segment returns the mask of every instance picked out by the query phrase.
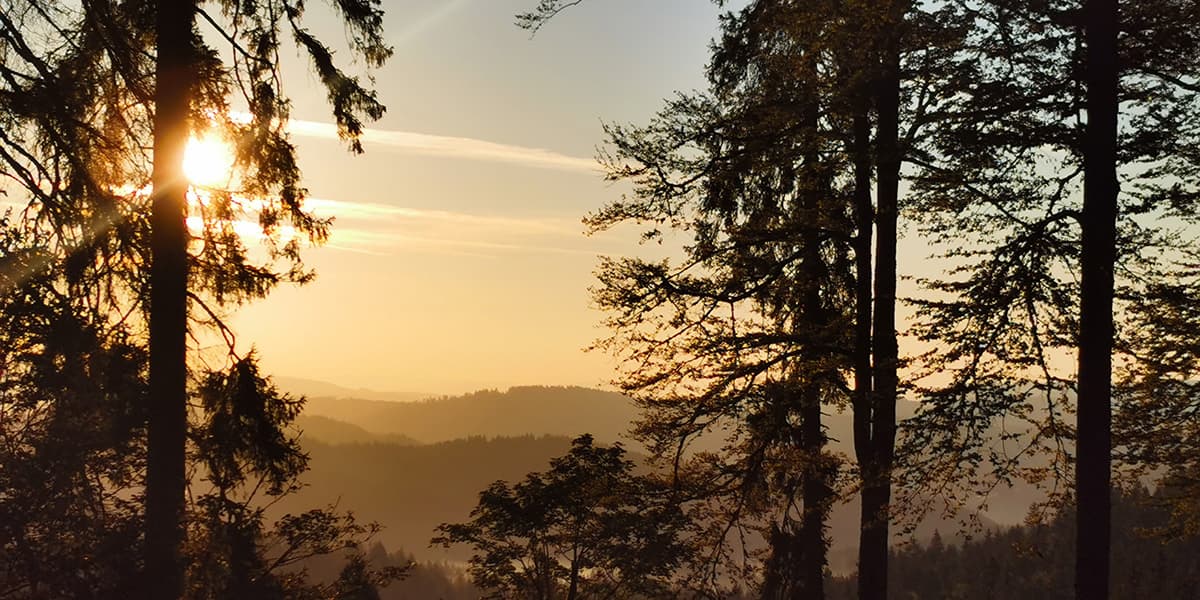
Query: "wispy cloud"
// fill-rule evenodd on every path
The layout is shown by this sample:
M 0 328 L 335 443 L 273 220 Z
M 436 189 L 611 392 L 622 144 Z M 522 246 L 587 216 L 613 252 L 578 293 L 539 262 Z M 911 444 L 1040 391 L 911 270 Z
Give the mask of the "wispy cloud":
M 317 215 L 337 217 L 328 248 L 371 254 L 387 254 L 416 251 L 429 253 L 491 257 L 511 253 L 534 253 L 596 255 L 602 253 L 595 245 L 596 240 L 584 237 L 578 221 L 563 218 L 519 217 L 475 214 L 316 198 L 309 198 L 306 203 Z
M 582 232 L 582 225 L 578 220 L 546 217 L 518 217 L 478 214 L 426 209 L 421 209 L 374 203 L 354 202 L 321 198 L 306 198 L 305 206 L 319 216 L 330 216 L 345 220 L 390 220 L 394 222 L 406 222 L 410 224 L 430 223 L 442 223 L 452 225 L 483 228 L 514 233 L 532 233 L 576 237 Z
M 513 163 L 531 167 L 594 173 L 600 170 L 594 159 L 570 156 L 550 150 L 498 143 L 473 138 L 446 136 L 402 131 L 374 129 L 368 128 L 363 131 L 362 141 L 366 143 L 434 156 Z M 291 120 L 288 126 L 289 132 L 297 136 L 325 139 L 337 139 L 337 128 L 333 124 L 315 121 Z

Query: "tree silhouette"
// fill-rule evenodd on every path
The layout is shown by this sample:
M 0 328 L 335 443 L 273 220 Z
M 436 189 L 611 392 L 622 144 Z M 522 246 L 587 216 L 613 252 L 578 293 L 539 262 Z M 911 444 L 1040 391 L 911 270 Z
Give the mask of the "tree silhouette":
M 855 413 L 854 443 L 863 502 L 860 552 L 863 598 L 885 597 L 899 360 L 895 317 L 900 168 L 908 153 L 919 148 L 943 101 L 938 91 L 956 74 L 952 51 L 961 35 L 961 15 L 943 4 L 827 2 L 803 3 L 754 1 L 744 11 L 726 16 L 710 70 L 715 99 L 679 99 L 645 130 L 609 130 L 617 150 L 610 177 L 634 179 L 640 201 L 615 203 L 591 219 L 594 226 L 608 227 L 622 221 L 646 223 L 652 237 L 663 224 L 696 234 L 683 267 L 615 261 L 602 266 L 600 304 L 618 315 L 609 322 L 620 334 L 605 344 L 624 352 L 632 375 L 620 383 L 648 406 L 648 422 L 667 419 L 664 406 L 675 401 L 678 439 L 686 441 L 725 418 L 737 423 L 755 404 L 754 382 L 779 364 L 816 365 L 809 394 L 824 384 L 827 404 L 849 403 Z M 517 21 L 532 30 L 575 2 L 545 1 Z M 818 594 L 823 554 L 807 561 L 806 594 Z M 806 417 L 809 441 L 819 436 L 819 401 L 809 401 L 817 410 Z M 816 292 L 812 299 L 780 291 L 791 286 Z M 726 321 L 746 330 L 761 327 L 771 333 L 738 335 Z M 755 365 L 750 353 L 774 356 Z M 656 309 L 675 317 L 651 321 Z M 755 454 L 731 444 L 729 454 Z M 698 391 L 670 389 L 686 382 Z M 788 537 L 773 531 L 769 538 L 780 542 Z M 778 304 L 787 304 L 793 313 L 785 317 Z M 795 250 L 768 253 L 770 245 Z M 805 198 L 822 197 L 820 204 L 805 204 Z M 661 442 L 670 455 L 676 444 Z M 823 495 L 813 486 L 810 501 Z M 806 454 L 820 456 L 815 443 Z M 808 326 L 791 327 L 792 318 Z
M 638 430 L 658 456 L 680 468 L 692 443 L 726 433 L 721 454 L 700 456 L 682 471 L 710 485 L 694 492 L 716 503 L 708 506 L 715 525 L 707 542 L 713 566 L 747 551 L 723 549 L 742 528 L 759 529 L 772 545 L 771 595 L 820 594 L 825 558 L 824 520 L 833 498 L 831 489 L 837 461 L 825 452 L 822 406 L 846 401 L 840 376 L 849 355 L 845 310 L 849 229 L 844 192 L 835 185 L 836 159 L 826 160 L 830 142 L 823 99 L 819 99 L 816 54 L 803 51 L 802 10 L 768 3 L 758 3 L 726 21 L 723 42 L 714 56 L 712 97 L 679 97 L 646 129 L 608 128 L 615 151 L 609 162 L 610 178 L 633 180 L 638 197 L 611 204 L 588 219 L 593 229 L 607 229 L 626 221 L 647 224 L 647 238 L 670 237 L 674 232 L 658 230 L 661 223 L 693 236 L 679 265 L 633 259 L 606 260 L 598 272 L 597 302 L 608 311 L 613 337 L 599 344 L 626 360 L 626 376 L 617 383 L 641 403 L 644 413 Z M 796 71 L 813 74 L 811 79 L 791 76 Z
M 1143 355 L 1123 325 L 1132 324 L 1136 300 L 1172 278 L 1166 266 L 1180 259 L 1178 225 L 1194 220 L 1196 124 L 1194 31 L 1178 24 L 1196 21 L 1194 4 L 1169 2 L 1121 6 L 1104 2 L 1065 3 L 985 2 L 972 13 L 972 35 L 964 47 L 970 67 L 928 153 L 920 158 L 922 173 L 913 188 L 936 237 L 954 244 L 955 277 L 932 285 L 934 292 L 923 304 L 925 339 L 939 344 L 928 354 L 930 371 L 954 374 L 950 383 L 934 385 L 914 426 L 913 448 L 927 457 L 922 476 L 941 470 L 962 482 L 992 484 L 1019 475 L 1042 481 L 1069 480 L 1074 461 L 1078 519 L 1078 597 L 1101 598 L 1107 595 L 1108 534 L 1113 370 L 1137 369 Z M 1071 353 L 1077 355 L 1078 372 L 1062 367 Z M 1002 422 L 999 442 L 990 438 Z M 964 231 L 975 240 L 963 246 Z M 1068 418 L 1077 409 L 1076 427 Z
M 340 133 L 356 152 L 363 118 L 378 118 L 384 111 L 372 92 L 334 65 L 331 50 L 304 27 L 305 4 L 269 0 L 249 3 L 91 2 L 69 7 L 36 2 L 20 2 L 0 13 L 0 54 L 6 58 L 0 73 L 0 166 L 29 202 L 17 220 L 7 221 L 27 260 L 7 283 L 5 294 L 24 288 L 28 276 L 45 275 L 87 326 L 106 335 L 128 336 L 137 347 L 148 343 L 149 396 L 136 399 L 147 424 L 147 440 L 144 549 L 145 595 L 177 599 L 182 588 L 180 548 L 184 507 L 189 324 L 214 326 L 233 343 L 221 321 L 221 307 L 264 296 L 275 283 L 310 279 L 299 260 L 299 240 L 323 241 L 329 223 L 305 213 L 293 149 L 284 130 L 289 105 L 281 87 L 277 54 L 287 34 L 308 56 L 328 95 Z M 188 136 L 210 129 L 234 143 L 236 175 L 227 189 L 189 190 L 181 165 Z M 346 26 L 348 47 L 370 67 L 380 66 L 392 51 L 382 42 L 380 8 L 371 0 L 342 0 L 332 6 Z M 268 263 L 253 264 L 234 226 L 243 217 L 257 221 L 267 239 Z M 249 116 L 234 118 L 229 103 L 233 94 Z M 301 236 L 295 240 L 280 234 L 283 224 L 290 224 Z M 200 231 L 188 231 L 187 216 L 201 217 Z M 230 49 L 225 63 L 213 41 Z
M 479 502 L 466 523 L 440 525 L 432 544 L 470 544 L 475 550 L 468 567 L 474 584 L 488 591 L 487 599 L 519 597 L 540 600 L 627 597 L 661 597 L 669 591 L 674 576 L 688 550 L 683 538 L 686 522 L 669 489 L 647 476 L 634 474 L 635 467 L 619 444 L 608 447 L 595 446 L 588 434 L 575 439 L 568 454 L 551 460 L 550 471 L 529 474 L 523 481 L 512 484 L 499 480 L 480 493 Z
M 338 514 L 333 508 L 312 510 L 284 517 L 268 529 L 263 518 L 272 501 L 300 489 L 299 478 L 307 468 L 307 458 L 290 428 L 304 403 L 278 392 L 270 381 L 260 375 L 254 356 L 239 360 L 227 371 L 205 373 L 198 390 L 204 422 L 192 430 L 197 463 L 209 490 L 197 485 L 186 523 L 189 529 L 185 551 L 187 569 L 185 597 L 190 599 L 253 598 L 378 598 L 376 588 L 404 575 L 404 567 L 370 567 L 361 548 L 379 528 L 377 524 L 359 525 L 350 514 Z M 333 582 L 307 582 L 302 564 L 313 557 L 337 553 L 345 555 L 342 571 Z

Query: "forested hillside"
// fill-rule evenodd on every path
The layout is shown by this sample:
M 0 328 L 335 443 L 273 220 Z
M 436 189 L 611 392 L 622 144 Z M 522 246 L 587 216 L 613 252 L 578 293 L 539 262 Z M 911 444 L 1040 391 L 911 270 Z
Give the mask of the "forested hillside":
M 431 444 L 419 444 L 403 434 L 382 434 L 326 417 L 306 416 L 296 422 L 304 432 L 302 440 L 311 457 L 303 491 L 279 504 L 280 509 L 336 503 L 342 508 L 352 510 L 364 521 L 377 521 L 385 527 L 378 537 L 387 547 L 412 552 L 421 560 L 465 559 L 465 549 L 452 550 L 450 554 L 426 547 L 436 525 L 466 518 L 482 489 L 495 480 L 517 481 L 532 471 L 540 470 L 569 446 L 570 437 L 531 431 L 519 436 L 479 435 Z M 849 573 L 854 567 L 859 505 L 855 496 L 833 508 L 829 522 L 831 545 L 830 565 L 835 573 Z M 516 396 L 518 409 L 505 414 L 512 428 L 528 411 L 542 406 L 571 405 L 580 388 L 518 388 L 537 391 L 535 403 Z M 436 421 L 471 408 L 471 403 L 503 402 L 510 395 L 482 392 L 456 398 L 423 402 L 421 408 Z M 328 405 L 366 406 L 387 418 L 363 421 L 368 425 L 375 422 L 404 425 L 398 420 L 408 406 L 359 400 L 330 400 Z M 925 541 L 937 530 L 952 538 L 966 516 L 948 518 L 933 513 L 910 535 Z M 993 509 L 1003 514 L 1022 514 L 1029 502 L 1027 493 L 999 491 Z M 622 406 L 615 402 L 599 408 L 612 411 L 602 419 L 616 420 Z M 586 428 L 589 423 L 564 417 L 561 428 Z M 991 528 L 996 522 L 984 515 L 980 525 Z M 849 429 L 848 419 L 837 419 L 832 421 Z M 587 390 L 605 398 L 616 395 Z M 634 452 L 633 457 L 641 462 L 645 457 Z M 447 415 L 436 413 L 445 407 Z M 479 431 L 489 432 L 483 424 Z
M 889 577 L 892 584 L 888 598 L 912 600 L 943 600 L 1068 599 L 1073 597 L 1074 513 L 1064 513 L 1047 523 L 991 531 L 959 545 L 941 535 L 927 543 L 893 549 Z M 1130 494 L 1114 496 L 1114 520 L 1112 598 L 1126 600 L 1200 598 L 1200 537 L 1193 535 L 1167 540 L 1155 536 L 1169 523 L 1166 511 L 1148 491 L 1137 490 Z M 833 578 L 826 596 L 831 600 L 851 600 L 856 598 L 854 577 Z
M 374 433 L 359 426 L 322 416 L 310 415 L 302 415 L 296 419 L 294 426 L 300 433 L 302 441 L 313 440 L 330 444 L 359 443 L 387 443 L 401 445 L 415 445 L 421 443 L 403 434 L 388 433 Z

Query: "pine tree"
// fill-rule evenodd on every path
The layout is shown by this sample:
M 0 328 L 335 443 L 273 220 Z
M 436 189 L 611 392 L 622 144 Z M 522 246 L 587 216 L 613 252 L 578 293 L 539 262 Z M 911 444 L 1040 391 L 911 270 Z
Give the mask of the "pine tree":
M 183 530 L 188 383 L 187 335 L 191 327 L 207 324 L 223 331 L 221 308 L 263 296 L 278 282 L 310 279 L 299 259 L 299 240 L 282 237 L 281 224 L 290 223 L 301 237 L 318 242 L 326 237 L 328 222 L 306 214 L 293 149 L 285 133 L 288 103 L 279 85 L 277 53 L 286 34 L 309 56 L 328 93 L 339 130 L 356 152 L 363 118 L 378 118 L 384 110 L 371 91 L 333 64 L 332 51 L 304 28 L 304 4 L 272 0 L 252 3 L 92 2 L 72 7 L 32 1 L 13 3 L 0 13 L 0 124 L 0 165 L 28 206 L 7 223 L 11 240 L 22 244 L 12 256 L 34 257 L 6 280 L 5 294 L 25 294 L 32 307 L 53 300 L 76 317 L 101 348 L 148 348 L 149 396 L 121 391 L 120 405 L 134 405 L 147 424 L 143 595 L 178 599 L 182 589 L 180 550 Z M 181 167 L 187 137 L 207 131 L 230 140 L 235 146 L 237 176 L 231 189 L 189 189 Z M 382 12 L 372 0 L 345 0 L 333 8 L 346 24 L 349 49 L 373 68 L 391 55 L 381 36 Z M 267 238 L 268 263 L 254 265 L 233 226 L 241 218 L 256 219 Z M 41 368 L 25 356 L 5 367 L 39 385 Z M 228 102 L 235 92 L 249 117 L 234 119 Z M 228 44 L 231 61 L 224 64 L 214 44 Z M 200 231 L 188 231 L 187 216 L 201 217 Z M 34 349 L 49 340 L 24 338 L 23 344 Z M 23 385 L 16 393 L 37 395 L 34 388 Z M 54 397 L 51 412 L 67 408 Z

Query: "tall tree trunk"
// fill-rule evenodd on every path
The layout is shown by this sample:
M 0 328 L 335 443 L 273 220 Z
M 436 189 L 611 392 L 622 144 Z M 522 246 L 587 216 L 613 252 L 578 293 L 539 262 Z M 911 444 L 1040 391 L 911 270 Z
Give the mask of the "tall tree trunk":
M 566 600 L 576 600 L 578 593 L 578 588 L 580 572 L 580 563 L 581 559 L 579 555 L 579 550 L 577 546 L 573 552 L 571 563 L 568 592 Z
M 870 397 L 870 428 L 869 461 L 861 464 L 863 483 L 859 559 L 859 596 L 861 600 L 886 600 L 888 586 L 889 512 L 896 426 L 895 419 L 898 394 L 898 347 L 895 314 L 896 307 L 898 206 L 901 153 L 899 135 L 900 77 L 900 29 L 909 3 L 903 0 L 895 0 L 890 4 L 879 61 L 880 67 L 875 96 L 877 115 L 877 189 L 873 332 L 873 387 Z
M 872 163 L 870 152 L 870 138 L 869 95 L 861 89 L 857 94 L 853 125 L 853 145 L 851 149 L 855 175 L 854 216 L 857 233 L 855 240 L 855 305 L 853 424 L 853 440 L 857 461 L 861 464 L 870 463 L 872 387 L 872 349 L 873 249 L 874 208 L 871 195 Z
M 806 336 L 811 340 L 822 340 L 829 335 L 829 313 L 824 305 L 821 290 L 822 284 L 828 277 L 821 251 L 826 204 L 832 195 L 832 185 L 821 159 L 820 108 L 815 54 L 811 52 L 802 58 L 801 76 L 805 81 L 806 90 L 800 115 L 804 129 L 802 144 L 803 174 L 801 178 L 803 231 L 802 288 L 800 326 L 810 331 Z M 829 471 L 823 463 L 826 438 L 822 423 L 823 388 L 828 377 L 822 364 L 817 368 L 805 366 L 804 386 L 800 393 L 800 441 L 806 460 L 802 479 L 803 511 L 799 536 L 799 580 L 791 595 L 794 600 L 824 600 L 824 573 L 827 562 L 826 524 L 831 504 L 832 486 L 829 480 Z
M 870 95 L 866 89 L 858 89 L 856 93 L 853 121 L 853 144 L 851 149 L 855 173 L 854 214 L 857 231 L 855 242 L 855 304 L 853 430 L 855 454 L 865 483 L 867 473 L 866 468 L 873 463 L 872 424 L 872 408 L 874 404 L 872 359 L 873 237 L 875 215 L 871 192 L 872 174 L 870 106 Z M 859 554 L 859 589 L 864 589 L 864 580 L 869 581 L 878 568 L 870 552 L 873 547 L 870 525 L 874 513 L 867 510 L 875 505 L 864 500 L 861 506 Z
M 826 524 L 831 506 L 832 490 L 830 470 L 823 464 L 826 438 L 822 422 L 823 388 L 831 376 L 817 356 L 811 356 L 812 364 L 800 364 L 794 378 L 799 386 L 788 388 L 778 401 L 787 403 L 799 418 L 799 427 L 789 430 L 793 441 L 805 456 L 800 478 L 803 507 L 798 530 L 783 528 L 773 531 L 770 542 L 772 547 L 763 588 L 763 598 L 773 600 L 823 600 L 827 549 Z M 802 226 L 798 242 L 802 254 L 798 285 L 800 293 L 792 308 L 791 326 L 800 339 L 819 347 L 829 333 L 829 314 L 822 297 L 822 284 L 830 277 L 823 263 L 822 242 L 826 203 L 833 196 L 830 178 L 821 160 L 820 115 L 819 99 L 813 92 L 817 87 L 816 63 L 811 56 L 803 56 L 799 74 L 806 91 L 800 101 L 798 118 L 803 127 L 799 141 L 801 165 L 799 172 L 793 173 L 799 192 L 799 205 L 793 219 Z
M 825 599 L 824 586 L 824 573 L 827 562 L 827 550 L 826 523 L 830 508 L 831 486 L 828 480 L 828 471 L 822 463 L 826 438 L 821 421 L 821 389 L 813 383 L 803 391 L 802 426 L 802 440 L 808 461 L 802 485 L 804 498 L 800 534 L 800 581 L 791 596 L 794 600 L 821 600 Z
M 192 43 L 194 2 L 161 0 L 157 3 L 156 30 L 157 45 L 152 184 L 150 304 L 150 404 L 148 411 L 148 450 L 145 531 L 145 577 L 146 597 L 155 600 L 175 600 L 183 594 L 183 572 L 180 554 L 185 487 L 186 389 L 186 326 L 187 256 L 186 203 L 187 183 L 183 171 L 183 157 L 189 133 L 188 115 L 194 76 Z
M 1077 511 L 1076 566 L 1075 583 L 1077 599 L 1102 600 L 1109 596 L 1111 437 L 1111 377 L 1114 328 L 1113 314 L 1114 274 L 1119 185 L 1116 173 L 1118 102 L 1117 43 L 1118 0 L 1088 0 L 1085 5 L 1086 48 L 1087 120 L 1084 137 L 1084 195 L 1082 215 L 1081 280 L 1077 431 L 1078 439 L 1076 475 Z

